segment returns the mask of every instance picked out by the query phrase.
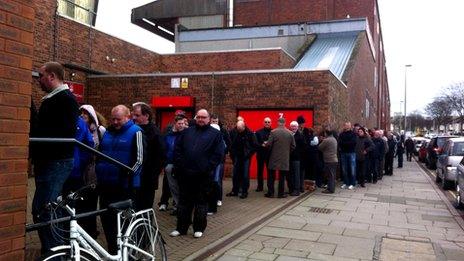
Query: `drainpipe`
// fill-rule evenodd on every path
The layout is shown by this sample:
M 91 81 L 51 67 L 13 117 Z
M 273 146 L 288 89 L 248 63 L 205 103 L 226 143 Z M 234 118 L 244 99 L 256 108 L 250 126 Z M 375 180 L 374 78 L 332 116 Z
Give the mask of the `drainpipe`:
M 228 3 L 228 22 L 227 27 L 233 27 L 234 25 L 234 0 L 229 0 Z
M 215 76 L 214 72 L 212 72 L 212 76 L 211 93 L 211 114 L 215 113 L 214 112 L 214 96 L 215 80 Z

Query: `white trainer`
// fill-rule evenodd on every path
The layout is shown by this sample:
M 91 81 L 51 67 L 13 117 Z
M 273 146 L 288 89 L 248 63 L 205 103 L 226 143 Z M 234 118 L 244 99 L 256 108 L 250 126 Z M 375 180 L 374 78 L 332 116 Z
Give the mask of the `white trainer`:
M 341 187 L 341 189 L 346 189 L 347 187 L 346 183 L 345 185 L 344 183 Z
M 217 205 L 218 207 L 222 206 L 222 201 L 220 200 L 217 201 Z
M 167 209 L 167 205 L 165 204 L 161 204 L 159 207 L 159 211 L 166 211 Z
M 352 186 L 351 184 L 348 188 L 349 190 L 353 190 L 354 188 L 353 184 Z
M 193 234 L 194 238 L 198 238 L 202 237 L 203 233 L 204 232 L 194 232 L 194 236 Z
M 207 215 L 210 216 L 214 215 L 214 213 L 212 212 L 207 212 Z
M 176 237 L 180 235 L 180 232 L 176 230 L 172 231 L 169 235 L 172 237 Z

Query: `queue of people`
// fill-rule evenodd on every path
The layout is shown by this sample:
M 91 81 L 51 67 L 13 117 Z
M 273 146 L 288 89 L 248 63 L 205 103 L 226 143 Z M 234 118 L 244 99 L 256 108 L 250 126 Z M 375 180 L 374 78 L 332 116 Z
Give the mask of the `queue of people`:
M 31 137 L 75 138 L 126 165 L 130 169 L 122 168 L 76 147 L 72 144 L 47 145 L 47 151 L 41 144 L 31 147 L 36 186 L 33 204 L 34 223 L 50 220 L 51 215 L 45 206 L 60 195 L 91 183 L 97 183 L 97 190 L 86 192 L 83 201 L 75 204 L 77 213 L 96 210 L 98 201 L 101 208 L 106 208 L 110 203 L 132 198 L 137 210 L 153 207 L 160 173 L 164 172 L 158 211 L 167 211 L 172 197 L 172 215 L 177 217 L 177 226 L 169 235 L 174 236 L 186 235 L 191 224 L 196 238 L 202 237 L 207 225 L 207 215 L 214 215 L 223 204 L 223 188 L 224 168 L 228 154 L 232 164 L 232 189 L 225 195 L 246 200 L 250 192 L 250 162 L 255 154 L 257 159 L 257 185 L 254 192 L 263 192 L 266 198 L 296 196 L 305 191 L 305 180 L 315 180 L 318 187 L 325 188 L 322 193 L 334 193 L 337 174 L 340 168 L 342 183 L 341 188 L 352 190 L 357 186 L 364 187 L 367 182 L 375 183 L 385 175 L 393 175 L 393 158 L 398 155 L 398 167 L 402 167 L 404 148 L 408 151 L 409 145 L 402 137 L 399 141 L 391 132 L 375 129 L 367 129 L 357 124 L 352 127 L 350 122 L 345 123 L 341 133 L 327 129 L 317 133 L 306 126 L 304 117 L 300 116 L 289 123 L 290 129 L 285 128 L 287 121 L 284 117 L 277 119 L 277 127 L 273 130 L 271 117 L 263 118 L 263 127 L 255 132 L 246 126 L 246 120 L 239 116 L 232 130 L 227 130 L 217 115 L 212 115 L 205 109 L 198 110 L 193 119 L 188 119 L 183 111 L 177 111 L 171 124 L 162 132 L 155 126 L 153 110 L 144 102 L 133 103 L 132 109 L 120 104 L 112 108 L 109 123 L 90 105 L 86 104 L 79 107 L 68 87 L 63 82 L 64 69 L 60 64 L 51 62 L 41 67 L 39 75 L 40 86 L 47 94 L 43 99 L 36 119 L 32 119 Z M 106 213 L 101 218 L 110 253 L 117 253 L 116 239 L 117 221 L 114 213 Z M 41 228 L 39 232 L 43 253 L 60 243 L 50 228 Z M 81 222 L 88 233 L 96 238 L 99 234 L 95 218 L 86 218 Z M 264 169 L 268 174 L 265 188 Z M 274 187 L 276 178 L 278 182 L 277 192 Z

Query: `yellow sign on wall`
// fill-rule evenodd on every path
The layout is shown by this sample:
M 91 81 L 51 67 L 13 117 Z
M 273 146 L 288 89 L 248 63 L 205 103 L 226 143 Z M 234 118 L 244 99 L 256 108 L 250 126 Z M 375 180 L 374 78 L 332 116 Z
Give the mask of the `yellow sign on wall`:
M 182 78 L 181 81 L 181 88 L 185 89 L 188 88 L 188 78 Z

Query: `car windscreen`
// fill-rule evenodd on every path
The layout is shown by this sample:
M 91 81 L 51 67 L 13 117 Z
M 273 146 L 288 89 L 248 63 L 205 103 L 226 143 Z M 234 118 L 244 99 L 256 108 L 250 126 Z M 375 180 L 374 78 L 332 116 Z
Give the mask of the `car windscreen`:
M 456 156 L 464 156 L 464 142 L 455 142 L 453 146 L 453 155 Z
M 437 138 L 437 145 L 440 149 L 441 148 L 443 147 L 445 143 L 449 138 Z

